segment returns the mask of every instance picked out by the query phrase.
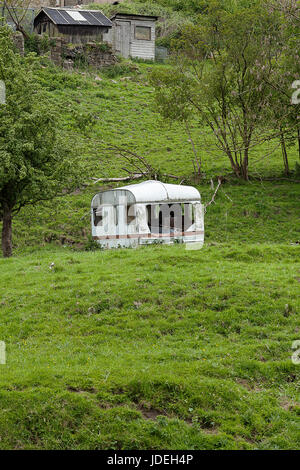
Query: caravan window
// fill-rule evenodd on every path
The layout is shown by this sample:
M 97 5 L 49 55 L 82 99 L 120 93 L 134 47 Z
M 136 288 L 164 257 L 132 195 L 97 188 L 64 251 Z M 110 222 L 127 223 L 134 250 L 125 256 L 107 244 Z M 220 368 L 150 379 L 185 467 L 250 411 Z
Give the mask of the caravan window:
M 135 29 L 135 39 L 142 40 L 151 40 L 151 27 L 140 26 L 136 26 Z
M 127 224 L 129 224 L 133 222 L 136 218 L 135 210 L 135 206 L 133 205 L 128 205 L 127 208 Z

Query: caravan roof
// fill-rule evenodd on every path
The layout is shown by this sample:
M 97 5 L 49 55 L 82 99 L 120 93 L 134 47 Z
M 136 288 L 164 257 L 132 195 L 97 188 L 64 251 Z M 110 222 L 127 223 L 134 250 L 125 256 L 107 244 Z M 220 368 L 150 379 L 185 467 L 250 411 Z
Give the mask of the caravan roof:
M 110 204 L 115 205 L 120 204 L 120 196 L 124 196 L 126 198 L 126 202 L 131 204 L 140 203 L 161 203 L 184 202 L 194 202 L 201 201 L 201 197 L 199 191 L 195 188 L 191 186 L 187 186 L 163 183 L 159 181 L 151 180 L 140 183 L 126 186 L 125 186 L 100 193 L 93 198 L 93 203 L 99 204 Z

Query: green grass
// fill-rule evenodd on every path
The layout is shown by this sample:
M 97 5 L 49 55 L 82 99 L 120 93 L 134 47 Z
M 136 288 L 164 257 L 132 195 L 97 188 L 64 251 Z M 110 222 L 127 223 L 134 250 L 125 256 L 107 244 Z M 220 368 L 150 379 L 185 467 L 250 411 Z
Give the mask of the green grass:
M 270 154 L 271 147 L 262 146 L 252 151 L 250 165 L 251 181 L 245 184 L 229 177 L 219 190 L 215 202 L 208 207 L 205 219 L 205 245 L 201 251 L 186 251 L 182 245 L 146 247 L 134 250 L 91 251 L 89 211 L 92 196 L 104 186 L 90 183 L 69 196 L 22 210 L 14 220 L 14 258 L 0 260 L 0 339 L 7 344 L 7 365 L 0 365 L 0 449 L 299 449 L 300 435 L 299 366 L 291 362 L 292 342 L 300 339 L 299 318 L 299 291 L 300 273 L 299 250 L 299 184 L 282 179 L 282 164 L 279 149 Z M 96 80 L 94 72 L 66 73 L 52 67 L 43 69 L 38 76 L 54 101 L 60 105 L 66 128 L 81 113 L 92 113 L 96 118 L 96 126 L 75 137 L 85 164 L 87 183 L 94 177 L 122 175 L 122 165 L 116 155 L 104 153 L 99 141 L 125 146 L 147 157 L 159 170 L 190 179 L 192 172 L 192 148 L 180 126 L 163 123 L 156 112 L 153 102 L 153 89 L 148 85 L 147 70 L 159 65 L 122 63 L 122 69 L 96 73 L 102 80 Z M 205 178 L 198 186 L 204 203 L 208 203 L 214 192 L 208 180 L 230 171 L 226 158 L 212 147 L 213 140 L 205 129 L 199 133 L 195 126 L 193 134 L 202 152 Z M 292 169 L 298 157 L 295 147 L 288 152 Z M 271 176 L 279 181 L 264 181 Z
M 177 449 L 291 449 L 299 446 L 299 367 L 290 361 L 292 341 L 299 339 L 299 290 L 300 268 L 298 247 L 280 244 L 210 247 L 194 252 L 186 251 L 183 246 L 165 247 L 148 247 L 135 250 L 98 251 L 89 253 L 72 253 L 63 249 L 38 251 L 34 254 L 0 261 L 1 297 L 1 318 L 0 337 L 7 343 L 7 364 L 1 366 L 0 391 L 2 413 L 0 417 L 0 448 Z
M 53 241 L 59 244 L 82 248 L 87 242 L 90 233 L 89 212 L 90 202 L 95 193 L 104 188 L 102 184 L 92 184 L 92 178 L 105 177 L 128 176 L 123 169 L 125 163 L 118 158 L 118 152 L 106 152 L 102 149 L 111 145 L 122 146 L 146 157 L 159 172 L 179 175 L 178 183 L 185 177 L 187 182 L 192 181 L 193 171 L 192 159 L 193 155 L 192 147 L 184 130 L 177 124 L 170 125 L 164 122 L 156 111 L 153 99 L 153 90 L 148 81 L 148 73 L 154 67 L 166 67 L 167 65 L 144 65 L 123 61 L 116 67 L 99 74 L 90 70 L 74 73 L 64 72 L 54 67 L 46 67 L 39 72 L 39 80 L 62 111 L 61 115 L 85 167 L 87 186 L 62 199 L 23 209 L 15 219 L 14 248 L 19 253 L 29 246 L 41 246 Z M 281 178 L 284 170 L 278 141 L 252 148 L 250 155 L 250 172 L 252 179 L 250 184 L 239 183 L 230 177 L 218 194 L 215 205 L 210 206 L 205 236 L 208 242 L 241 241 L 278 242 L 282 240 L 281 224 L 286 223 L 285 239 L 294 242 L 300 239 L 297 212 L 299 196 L 299 184 L 286 181 L 267 182 L 262 179 L 269 177 Z M 220 175 L 230 174 L 229 160 L 215 148 L 212 136 L 206 129 L 200 129 L 195 124 L 192 134 L 203 161 L 204 179 L 198 186 L 205 204 L 210 200 L 214 192 L 210 187 L 210 179 Z M 90 114 L 95 118 L 95 125 L 87 128 L 85 133 L 75 132 L 69 129 L 75 115 L 77 120 Z M 292 171 L 298 159 L 297 148 L 291 147 L 288 152 Z
M 300 241 L 299 204 L 300 189 L 298 183 L 284 182 L 228 183 L 223 184 L 216 195 L 215 203 L 208 206 L 205 220 L 205 244 L 240 243 L 246 245 L 250 243 L 295 243 Z M 69 247 L 75 250 L 88 248 L 88 239 L 91 233 L 90 220 L 90 205 L 93 195 L 102 188 L 98 185 L 87 188 L 83 191 L 52 202 L 42 204 L 35 207 L 29 207 L 22 211 L 14 221 L 14 239 L 15 253 L 19 255 L 28 251 L 34 252 L 38 246 L 48 246 L 50 241 L 55 245 Z M 209 184 L 197 185 L 202 197 L 203 203 L 208 203 L 211 199 L 214 191 Z

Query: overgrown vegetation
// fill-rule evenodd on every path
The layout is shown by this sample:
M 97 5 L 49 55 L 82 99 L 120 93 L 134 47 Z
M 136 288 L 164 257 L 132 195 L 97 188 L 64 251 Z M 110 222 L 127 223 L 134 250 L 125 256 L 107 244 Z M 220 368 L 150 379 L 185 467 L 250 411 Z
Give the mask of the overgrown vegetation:
M 187 25 L 192 25 L 195 12 L 191 11 L 187 13 L 181 10 L 175 10 L 171 4 L 149 1 L 143 1 L 136 0 L 130 1 L 123 2 L 117 5 L 105 4 L 90 4 L 90 8 L 97 8 L 104 12 L 109 17 L 113 16 L 116 13 L 120 12 L 136 14 L 145 14 L 157 16 L 158 20 L 156 24 L 156 33 L 157 37 L 156 44 L 161 46 L 170 47 L 172 39 L 178 38 L 183 27 Z
M 184 128 L 189 129 L 190 122 L 197 120 L 200 132 L 204 126 L 208 126 L 215 138 L 216 144 L 228 158 L 235 175 L 247 180 L 252 151 L 254 146 L 264 141 L 279 139 L 282 150 L 285 174 L 289 176 L 289 168 L 287 142 L 291 144 L 298 142 L 300 152 L 300 131 L 298 119 L 299 103 L 291 102 L 293 80 L 300 72 L 297 35 L 299 30 L 298 20 L 290 21 L 264 2 L 254 2 L 254 6 L 248 6 L 227 12 L 222 1 L 215 1 L 207 10 L 206 14 L 197 25 L 188 27 L 183 30 L 180 40 L 174 42 L 173 68 L 155 71 L 152 75 L 152 82 L 156 89 L 156 102 L 164 118 L 180 121 Z M 196 157 L 198 173 L 201 174 L 201 164 Z M 293 53 L 294 59 L 289 61 Z
M 29 72 L 51 108 L 60 110 L 61 133 L 76 149 L 84 185 L 78 184 L 72 194 L 63 194 L 61 198 L 23 207 L 15 219 L 14 245 L 16 257 L 0 260 L 0 340 L 6 343 L 7 363 L 1 366 L 0 383 L 0 449 L 299 449 L 299 366 L 291 361 L 293 341 L 299 340 L 299 290 L 300 274 L 299 251 L 299 154 L 296 140 L 288 139 L 289 173 L 286 177 L 282 159 L 282 141 L 261 141 L 251 149 L 251 162 L 248 182 L 236 178 L 224 152 L 216 146 L 214 137 L 208 126 L 193 117 L 186 128 L 176 121 L 166 120 L 159 114 L 149 75 L 174 75 L 174 66 L 123 61 L 100 72 L 89 68 L 68 72 L 32 58 L 35 64 Z M 205 245 L 201 251 L 187 251 L 180 243 L 170 247 L 158 245 L 132 250 L 100 250 L 90 236 L 90 202 L 95 192 L 114 185 L 100 179 L 131 175 L 140 157 L 158 177 L 168 182 L 185 182 L 198 186 L 204 205 L 211 201 L 219 175 L 222 182 L 214 203 L 210 204 L 205 215 Z M 186 18 L 186 13 L 197 14 L 197 6 L 206 2 L 159 0 L 156 7 L 176 10 Z M 201 175 L 195 171 L 195 155 L 201 164 Z M 225 2 L 231 9 L 238 2 Z M 17 58 L 23 68 L 25 59 Z M 4 174 L 2 157 L 0 175 Z M 7 135 L 2 138 L 2 144 L 8 141 Z
M 90 232 L 89 205 L 93 195 L 105 186 L 99 182 L 95 184 L 92 178 L 128 176 L 117 150 L 108 150 L 113 147 L 128 149 L 146 158 L 159 176 L 167 173 L 178 175 L 178 180 L 194 184 L 193 149 L 189 135 L 184 133 L 179 125 L 166 123 L 159 115 L 153 101 L 153 90 L 148 81 L 148 71 L 168 68 L 166 65 L 148 65 L 125 62 L 102 72 L 64 72 L 52 66 L 40 69 L 38 73 L 38 81 L 47 91 L 52 100 L 64 110 L 61 116 L 64 120 L 65 131 L 76 144 L 85 173 L 85 186 L 53 202 L 44 202 L 40 205 L 23 209 L 15 220 L 14 246 L 19 253 L 27 246 L 43 245 L 52 242 L 77 248 L 83 247 Z M 199 137 L 197 123 L 191 125 L 191 136 L 202 159 L 202 180 L 198 181 L 198 187 L 206 204 L 214 193 L 209 184 L 212 177 L 216 183 L 216 175 L 222 175 L 227 178 L 218 194 L 216 204 L 210 206 L 206 223 L 206 241 L 218 242 L 232 239 L 238 241 L 241 235 L 246 242 L 248 231 L 256 232 L 254 242 L 281 241 L 280 225 L 282 217 L 291 224 L 287 232 L 288 242 L 296 242 L 299 238 L 297 208 L 299 191 L 296 172 L 287 180 L 281 180 L 284 176 L 280 145 L 277 141 L 271 147 L 267 142 L 254 148 L 252 154 L 253 164 L 250 168 L 251 183 L 247 185 L 236 183 L 224 154 L 214 146 L 214 141 L 208 129 L 204 127 Z M 298 159 L 297 146 L 290 147 L 290 167 L 294 170 Z M 172 178 L 166 181 L 177 183 Z
M 80 167 L 76 157 L 66 142 L 66 136 L 62 133 L 59 116 L 47 94 L 37 82 L 33 71 L 39 64 L 36 57 L 30 54 L 24 59 L 14 52 L 11 34 L 8 28 L 2 27 L 0 31 L 0 78 L 6 86 L 7 96 L 6 102 L 0 105 L 0 156 L 1 160 L 0 175 L 0 215 L 2 222 L 2 248 L 3 256 L 8 257 L 12 255 L 12 221 L 13 215 L 19 212 L 22 207 L 46 200 L 53 200 L 54 196 L 65 194 L 79 184 Z
M 50 37 L 45 34 L 43 35 L 39 35 L 35 33 L 32 33 L 27 35 L 24 42 L 25 48 L 26 53 L 34 52 L 38 55 L 42 55 L 47 53 L 50 52 L 51 46 L 55 45 L 55 40 L 48 38 Z

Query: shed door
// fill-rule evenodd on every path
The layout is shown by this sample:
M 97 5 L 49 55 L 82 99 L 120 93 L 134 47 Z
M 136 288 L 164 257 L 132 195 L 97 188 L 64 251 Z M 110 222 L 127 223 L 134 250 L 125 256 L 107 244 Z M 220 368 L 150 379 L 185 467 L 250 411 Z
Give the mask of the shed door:
M 116 23 L 116 51 L 120 53 L 123 57 L 128 58 L 130 54 L 130 38 L 131 26 L 130 22 L 120 22 Z

